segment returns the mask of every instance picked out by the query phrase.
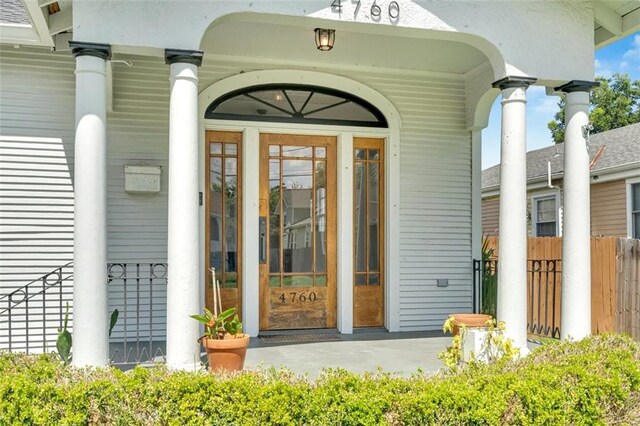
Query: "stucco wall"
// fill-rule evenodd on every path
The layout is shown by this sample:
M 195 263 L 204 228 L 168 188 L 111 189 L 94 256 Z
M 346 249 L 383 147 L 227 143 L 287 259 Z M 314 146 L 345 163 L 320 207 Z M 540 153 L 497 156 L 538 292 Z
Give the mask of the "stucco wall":
M 159 54 L 163 48 L 198 49 L 203 34 L 217 19 L 262 20 L 285 22 L 290 18 L 305 19 L 309 27 L 320 26 L 369 32 L 375 32 L 406 37 L 426 37 L 464 41 L 477 47 L 490 58 L 497 78 L 506 75 L 528 75 L 557 82 L 567 80 L 593 78 L 593 12 L 590 2 L 516 2 L 486 1 L 444 2 L 398 0 L 400 11 L 398 19 L 391 19 L 386 9 L 388 5 L 384 1 L 380 19 L 372 18 L 370 11 L 373 1 L 363 1 L 358 12 L 354 2 L 342 2 L 343 9 L 341 13 L 331 8 L 332 0 L 286 1 L 255 0 L 251 1 L 198 0 L 165 2 L 158 4 L 125 0 L 75 0 L 74 5 L 73 24 L 74 38 L 78 40 L 113 44 L 117 48 L 144 47 Z

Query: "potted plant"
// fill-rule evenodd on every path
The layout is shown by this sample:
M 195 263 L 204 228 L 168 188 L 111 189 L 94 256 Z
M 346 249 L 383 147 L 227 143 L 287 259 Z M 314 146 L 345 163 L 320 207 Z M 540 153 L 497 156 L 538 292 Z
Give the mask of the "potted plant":
M 205 330 L 205 334 L 198 340 L 206 350 L 210 370 L 214 371 L 218 370 L 239 371 L 243 369 L 244 362 L 249 341 L 249 335 L 242 333 L 242 323 L 240 322 L 235 308 L 231 308 L 224 311 L 217 315 L 205 308 L 205 315 L 191 315 L 191 317 L 203 323 Z
M 491 315 L 485 314 L 463 313 L 457 313 L 455 314 L 450 314 L 449 317 L 451 321 L 452 327 L 452 334 L 456 337 L 459 333 L 460 327 L 463 326 L 467 328 L 481 328 L 486 327 L 488 321 L 490 321 L 493 319 Z
M 190 316 L 203 324 L 205 334 L 197 340 L 206 350 L 210 371 L 218 370 L 239 371 L 243 369 L 244 362 L 249 341 L 249 335 L 242 333 L 242 325 L 236 312 L 236 308 L 232 308 L 222 311 L 222 306 L 219 283 L 216 279 L 215 268 L 210 268 L 212 279 L 213 301 L 214 313 L 204 307 L 204 315 L 195 314 Z

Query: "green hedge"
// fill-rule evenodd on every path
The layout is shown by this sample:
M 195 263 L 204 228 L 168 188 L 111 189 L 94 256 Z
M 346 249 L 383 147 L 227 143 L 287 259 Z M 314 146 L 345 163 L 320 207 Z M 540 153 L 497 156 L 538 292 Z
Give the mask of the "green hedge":
M 408 379 L 378 373 L 359 375 L 339 370 L 327 370 L 314 384 L 287 371 L 268 371 L 219 377 L 203 373 L 169 372 L 162 368 L 148 370 L 139 368 L 125 374 L 113 368 L 95 369 L 75 369 L 63 366 L 52 356 L 31 357 L 8 354 L 0 354 L 0 424 L 57 424 L 174 425 L 227 424 L 250 425 L 278 424 L 343 425 L 398 424 L 494 425 L 503 424 L 541 425 L 640 424 L 640 347 L 628 338 L 616 335 L 591 337 L 580 342 L 548 344 L 519 361 L 488 366 L 471 366 L 455 374 L 417 375 Z

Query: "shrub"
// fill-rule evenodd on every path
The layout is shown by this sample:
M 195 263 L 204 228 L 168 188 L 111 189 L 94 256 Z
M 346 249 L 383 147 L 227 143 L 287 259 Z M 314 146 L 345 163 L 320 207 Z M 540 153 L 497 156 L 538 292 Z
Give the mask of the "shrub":
M 593 336 L 580 342 L 562 342 L 545 345 L 527 357 L 514 361 L 501 360 L 490 366 L 474 364 L 453 373 L 443 372 L 432 375 L 417 374 L 410 378 L 402 378 L 380 372 L 359 375 L 340 370 L 325 370 L 315 383 L 286 371 L 269 370 L 216 376 L 206 373 L 169 372 L 163 366 L 149 370 L 141 368 L 125 373 L 112 368 L 78 369 L 63 366 L 54 356 L 0 355 L 0 424 L 65 424 L 168 425 L 233 424 L 252 425 L 275 424 L 343 425 L 396 424 L 420 425 L 427 424 L 480 425 L 515 424 L 529 425 L 554 424 L 640 424 L 640 347 L 627 337 L 616 335 Z

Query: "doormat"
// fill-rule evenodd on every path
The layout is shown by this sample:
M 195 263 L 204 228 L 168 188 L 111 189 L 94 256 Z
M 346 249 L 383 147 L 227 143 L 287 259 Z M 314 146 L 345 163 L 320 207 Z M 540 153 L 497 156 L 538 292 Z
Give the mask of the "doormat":
M 281 335 L 276 335 L 258 336 L 259 340 L 263 343 L 275 344 L 278 343 L 308 343 L 317 342 L 340 341 L 342 340 L 340 336 L 335 334 L 322 333 L 324 334 L 303 334 Z

